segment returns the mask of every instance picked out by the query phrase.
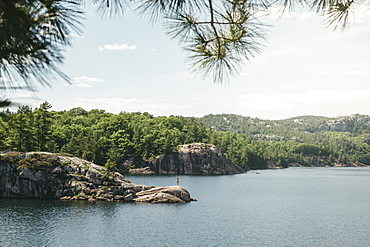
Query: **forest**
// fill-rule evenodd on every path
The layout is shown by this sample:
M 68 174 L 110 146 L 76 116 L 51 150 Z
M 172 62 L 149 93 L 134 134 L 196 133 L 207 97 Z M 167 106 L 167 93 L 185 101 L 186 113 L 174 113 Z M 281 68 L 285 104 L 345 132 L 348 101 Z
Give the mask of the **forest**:
M 301 116 L 283 120 L 266 120 L 248 117 L 232 114 L 224 114 L 214 115 L 210 114 L 203 117 L 202 119 L 205 125 L 217 131 L 238 133 L 243 135 L 264 147 L 264 157 L 283 166 L 294 163 L 298 163 L 302 165 L 307 166 L 320 163 L 325 165 L 344 164 L 350 164 L 355 165 L 361 163 L 366 165 L 370 165 L 370 116 L 357 114 L 332 118 L 317 116 Z
M 62 111 L 53 111 L 51 103 L 45 102 L 38 107 L 33 109 L 28 106 L 21 106 L 15 111 L 5 110 L 0 113 L 0 150 L 25 152 L 34 151 L 41 151 L 66 154 L 76 156 L 101 165 L 119 164 L 128 159 L 141 159 L 149 161 L 161 154 L 169 154 L 176 151 L 177 145 L 198 142 L 214 144 L 235 164 L 252 169 L 264 169 L 272 166 L 285 167 L 291 165 L 316 166 L 353 165 L 370 164 L 370 117 L 363 115 L 353 115 L 348 117 L 332 118 L 308 116 L 282 120 L 264 120 L 229 114 L 209 115 L 200 118 L 177 116 L 162 116 L 156 117 L 146 112 L 121 112 L 117 114 L 109 113 L 104 110 L 95 109 L 87 111 L 79 107 Z

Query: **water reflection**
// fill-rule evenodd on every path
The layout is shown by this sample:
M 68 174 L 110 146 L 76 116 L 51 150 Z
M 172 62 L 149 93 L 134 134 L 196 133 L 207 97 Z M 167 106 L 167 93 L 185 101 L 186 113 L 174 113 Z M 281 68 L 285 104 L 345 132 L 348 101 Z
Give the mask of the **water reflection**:
M 366 168 L 355 169 L 303 168 L 290 168 L 285 170 L 274 171 L 266 170 L 257 175 L 253 173 L 229 176 L 180 176 L 180 183 L 199 201 L 183 204 L 141 204 L 77 201 L 0 199 L 0 217 L 2 221 L 0 225 L 0 246 L 249 246 L 367 246 L 370 239 L 367 234 L 370 230 L 370 212 L 368 208 L 370 197 L 368 190 L 370 183 L 370 169 Z M 137 184 L 160 185 L 172 185 L 177 181 L 175 176 L 135 177 L 128 178 Z

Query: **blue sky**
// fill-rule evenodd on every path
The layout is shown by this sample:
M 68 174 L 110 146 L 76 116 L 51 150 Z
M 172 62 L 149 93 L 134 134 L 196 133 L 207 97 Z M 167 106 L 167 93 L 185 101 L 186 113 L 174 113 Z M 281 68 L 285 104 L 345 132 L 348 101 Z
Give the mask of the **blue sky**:
M 303 115 L 340 116 L 358 113 L 370 115 L 370 11 L 356 13 L 356 18 L 344 32 L 333 31 L 333 28 L 326 28 L 322 18 L 313 13 L 301 13 L 287 14 L 282 18 L 266 18 L 267 22 L 273 25 L 269 29 L 268 37 L 263 51 L 248 62 L 239 76 L 230 78 L 229 83 L 222 85 L 213 83 L 211 79 L 204 79 L 191 73 L 184 54 L 176 40 L 170 40 L 165 34 L 165 29 L 159 24 L 152 24 L 146 19 L 138 17 L 128 10 L 123 18 L 102 19 L 89 9 L 86 15 L 82 36 L 76 36 L 72 47 L 67 49 L 65 62 L 61 69 L 71 78 L 71 84 L 59 80 L 53 81 L 51 87 L 38 86 L 38 92 L 19 91 L 11 93 L 7 92 L 6 97 L 14 101 L 36 107 L 45 100 L 51 103 L 54 110 L 66 110 L 76 107 L 82 107 L 87 110 L 100 109 L 115 113 L 122 111 L 131 112 L 148 112 L 156 116 L 168 115 L 201 116 L 208 114 L 231 113 L 266 119 L 281 119 Z

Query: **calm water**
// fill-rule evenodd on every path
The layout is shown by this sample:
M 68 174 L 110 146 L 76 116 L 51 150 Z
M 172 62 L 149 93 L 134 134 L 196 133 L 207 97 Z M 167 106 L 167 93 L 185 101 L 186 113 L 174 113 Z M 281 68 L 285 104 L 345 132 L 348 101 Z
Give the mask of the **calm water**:
M 252 171 L 246 174 L 226 176 L 180 176 L 180 182 L 198 201 L 185 204 L 134 204 L 112 203 L 64 202 L 52 200 L 16 200 L 0 199 L 0 246 L 370 246 L 370 168 L 290 168 L 282 170 L 274 170 Z M 139 184 L 156 185 L 174 185 L 176 181 L 175 176 L 126 176 L 132 181 Z

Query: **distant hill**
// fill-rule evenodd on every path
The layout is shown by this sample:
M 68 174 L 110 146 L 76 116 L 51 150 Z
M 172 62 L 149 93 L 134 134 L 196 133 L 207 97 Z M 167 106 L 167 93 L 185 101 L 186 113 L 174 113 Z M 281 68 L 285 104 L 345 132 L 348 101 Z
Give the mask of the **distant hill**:
M 263 120 L 263 119 L 247 117 L 233 114 L 219 114 L 215 115 L 211 114 L 201 118 L 205 125 L 217 131 L 229 131 L 241 134 L 253 139 L 260 140 L 272 140 L 276 141 L 289 140 L 296 140 L 301 142 L 312 141 L 310 136 L 320 133 L 329 131 L 336 132 L 348 132 L 355 136 L 370 133 L 370 116 L 366 115 L 355 114 L 347 116 L 332 118 L 320 116 L 300 116 L 282 120 Z
M 201 118 L 205 125 L 217 131 L 227 133 L 236 133 L 241 134 L 250 139 L 252 144 L 257 146 L 259 151 L 257 151 L 264 159 L 272 161 L 275 164 L 284 166 L 297 164 L 307 166 L 348 166 L 365 164 L 370 166 L 370 116 L 357 114 L 333 118 L 318 116 L 300 116 L 283 120 L 266 120 L 238 115 L 232 114 L 222 114 L 214 115 L 210 114 Z

